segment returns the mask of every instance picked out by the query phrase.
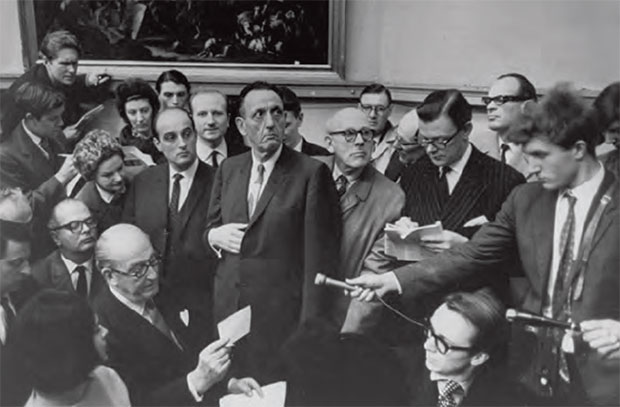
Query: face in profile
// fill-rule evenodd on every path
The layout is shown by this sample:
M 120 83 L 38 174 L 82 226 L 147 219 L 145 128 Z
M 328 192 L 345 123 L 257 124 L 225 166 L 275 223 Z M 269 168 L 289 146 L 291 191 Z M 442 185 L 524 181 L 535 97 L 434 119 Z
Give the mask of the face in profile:
M 186 108 L 188 103 L 189 93 L 185 85 L 181 84 L 171 81 L 166 81 L 161 84 L 160 91 L 158 96 L 162 110 L 168 108 L 174 107 L 181 108 Z
M 103 190 L 113 194 L 119 195 L 125 193 L 125 183 L 123 173 L 124 166 L 122 157 L 119 155 L 115 155 L 100 163 L 100 164 L 96 171 L 95 178 L 96 184 Z
M 17 290 L 26 277 L 30 274 L 30 265 L 29 261 L 30 255 L 30 243 L 13 240 L 3 240 L 2 244 L 7 244 L 3 250 L 5 252 L 0 260 L 0 294 L 11 292 Z
M 523 101 L 509 101 L 502 103 L 495 101 L 491 101 L 487 106 L 487 116 L 489 129 L 498 132 L 504 132 L 521 117 L 521 113 Z M 498 80 L 489 88 L 488 96 L 492 98 L 499 96 L 520 96 L 520 86 L 518 81 L 514 78 L 510 77 L 506 77 Z
M 570 187 L 576 178 L 579 166 L 577 155 L 580 154 L 574 147 L 566 149 L 540 137 L 535 137 L 525 144 L 524 151 L 527 155 L 530 172 L 536 175 L 538 180 L 542 182 L 543 188 L 551 190 L 557 190 Z
M 191 104 L 195 126 L 199 137 L 208 142 L 216 143 L 223 139 L 228 130 L 229 124 L 229 116 L 227 110 L 227 103 L 223 94 L 215 93 L 209 93 L 199 94 L 193 97 Z
M 158 150 L 163 153 L 170 165 L 179 171 L 183 171 L 191 166 L 194 162 L 196 158 L 196 136 L 191 119 L 185 111 L 178 109 L 162 111 L 157 121 L 156 127 L 158 138 L 154 140 L 155 144 Z
M 54 58 L 46 59 L 45 65 L 52 81 L 68 86 L 72 85 L 75 81 L 77 76 L 78 62 L 78 52 L 72 48 L 61 48 Z
M 27 197 L 23 193 L 20 188 L 0 188 L 0 219 L 6 220 L 19 223 L 27 223 L 32 219 L 33 215 L 32 209 Z
M 64 105 L 44 113 L 39 117 L 37 117 L 31 113 L 26 114 L 29 129 L 37 136 L 50 139 L 58 138 L 62 134 L 64 122 L 62 116 L 64 112 Z
M 245 137 L 252 148 L 262 154 L 269 155 L 275 153 L 282 143 L 284 131 L 284 114 L 282 100 L 276 92 L 266 89 L 260 89 L 249 92 L 244 99 L 240 112 L 242 116 L 236 118 L 236 122 L 239 132 Z
M 605 139 L 605 142 L 614 145 L 615 148 L 618 149 L 620 148 L 620 120 L 615 120 L 604 130 L 603 135 Z
M 303 115 L 302 111 L 297 114 L 292 111 L 285 111 L 284 117 L 285 121 L 284 136 L 284 142 L 288 147 L 293 148 L 299 140 L 297 136 L 299 133 L 299 129 L 303 121 Z
M 142 98 L 131 100 L 125 103 L 125 113 L 133 132 L 145 134 L 149 133 L 151 131 L 153 116 L 153 109 L 147 98 Z

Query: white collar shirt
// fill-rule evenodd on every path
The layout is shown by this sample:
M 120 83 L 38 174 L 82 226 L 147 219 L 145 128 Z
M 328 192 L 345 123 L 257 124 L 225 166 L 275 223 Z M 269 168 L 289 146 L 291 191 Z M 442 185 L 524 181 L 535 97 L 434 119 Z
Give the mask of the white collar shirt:
M 87 294 L 90 294 L 92 278 L 93 268 L 93 259 L 91 258 L 84 263 L 78 264 L 72 261 L 61 254 L 60 255 L 61 259 L 68 271 L 71 279 L 72 286 L 76 291 L 79 275 L 79 273 L 75 270 L 77 266 L 82 266 L 86 269 L 85 273 L 87 282 Z
M 145 315 L 146 303 L 139 304 L 132 301 L 128 299 L 122 294 L 113 287 L 109 286 L 110 291 L 114 297 L 118 299 L 121 303 L 144 318 L 148 320 Z
M 218 165 L 225 159 L 228 157 L 228 150 L 226 140 L 222 139 L 221 143 L 214 149 L 198 136 L 197 143 L 197 155 L 199 160 L 209 165 L 212 163 L 211 159 L 211 155 L 214 151 L 217 153 L 216 158 Z
M 383 174 L 387 168 L 392 155 L 394 151 L 394 143 L 396 139 L 396 132 L 394 127 L 390 127 L 386 132 L 381 141 L 376 145 L 374 150 L 372 154 L 372 164 L 379 172 Z
M 113 199 L 115 195 L 114 194 L 100 188 L 98 184 L 95 183 L 95 187 L 101 198 L 105 203 L 109 204 Z
M 178 210 L 180 211 L 188 195 L 194 179 L 198 166 L 199 161 L 197 158 L 190 167 L 184 171 L 180 172 L 175 170 L 169 165 L 169 189 L 168 202 L 170 202 L 172 195 L 174 184 L 174 177 L 177 173 L 182 175 L 183 177 L 180 181 L 180 189 Z
M 303 138 L 302 136 L 293 148 L 292 148 L 293 150 L 298 152 L 302 152 Z
M 438 391 L 438 394 L 441 394 L 450 379 L 451 380 L 457 382 L 461 387 L 463 391 L 454 393 L 452 396 L 457 406 L 461 404 L 472 384 L 474 379 L 474 376 L 467 378 L 459 377 L 451 378 L 432 372 L 431 371 L 430 376 L 431 381 L 436 382 Z
M 260 162 L 255 156 L 252 150 L 252 165 L 250 179 L 250 186 L 255 183 L 258 178 L 258 166 L 262 164 L 264 168 L 263 177 L 263 181 L 260 188 L 257 199 L 258 200 L 262 194 L 272 172 L 273 172 L 275 165 L 281 154 L 282 150 L 282 144 L 278 149 L 269 159 L 264 162 Z M 248 188 L 248 200 L 250 195 L 250 188 Z
M 446 180 L 448 185 L 449 192 L 451 195 L 455 188 L 461 177 L 465 167 L 471 155 L 472 151 L 471 143 L 470 145 L 469 143 L 462 157 L 456 162 L 449 166 L 450 167 L 450 171 L 446 173 Z
M 49 154 L 41 145 L 42 138 L 36 135 L 29 129 L 28 128 L 25 123 L 23 119 L 21 123 L 21 124 L 25 132 L 36 146 L 37 146 L 46 158 L 49 159 Z

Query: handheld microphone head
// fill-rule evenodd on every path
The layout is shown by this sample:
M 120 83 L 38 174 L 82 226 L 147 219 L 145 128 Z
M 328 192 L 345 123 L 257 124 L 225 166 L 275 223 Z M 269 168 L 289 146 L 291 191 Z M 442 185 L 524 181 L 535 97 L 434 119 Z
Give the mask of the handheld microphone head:
M 314 285 L 325 285 L 326 281 L 326 277 L 325 275 L 321 273 L 317 273 L 315 277 Z
M 510 308 L 506 310 L 505 316 L 507 320 L 512 321 L 517 317 L 517 311 L 514 309 Z

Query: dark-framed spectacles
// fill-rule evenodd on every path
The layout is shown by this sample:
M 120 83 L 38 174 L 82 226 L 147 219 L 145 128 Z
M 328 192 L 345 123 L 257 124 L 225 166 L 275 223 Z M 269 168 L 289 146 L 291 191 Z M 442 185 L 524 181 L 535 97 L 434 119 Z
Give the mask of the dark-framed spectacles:
M 78 220 L 69 222 L 65 224 L 55 227 L 49 228 L 50 231 L 56 231 L 61 229 L 65 229 L 73 233 L 80 233 L 83 229 L 84 225 L 87 225 L 91 230 L 97 226 L 97 221 L 94 217 L 90 217 L 83 220 Z
M 433 145 L 436 149 L 441 150 L 445 149 L 450 142 L 460 133 L 462 129 L 458 128 L 452 135 L 437 139 L 429 139 L 421 135 L 419 132 L 417 133 L 419 146 L 420 145 L 425 148 L 430 145 Z
M 451 345 L 446 342 L 444 338 L 436 334 L 431 324 L 428 320 L 424 328 L 426 338 L 432 338 L 436 349 L 440 354 L 444 355 L 451 351 L 470 351 L 475 350 L 475 347 L 463 347 L 459 346 Z
M 377 114 L 383 114 L 388 110 L 390 106 L 376 105 L 370 105 L 360 104 L 360 108 L 364 113 L 369 114 L 374 111 Z
M 130 267 L 128 271 L 122 271 L 114 268 L 110 268 L 110 270 L 119 274 L 139 279 L 145 276 L 151 267 L 158 272 L 162 262 L 161 256 L 157 255 L 153 255 L 150 259 L 139 263 L 137 263 Z
M 358 135 L 361 137 L 364 142 L 368 142 L 374 138 L 375 133 L 372 129 L 368 128 L 364 128 L 360 130 L 347 129 L 347 130 L 332 132 L 328 134 L 333 135 L 338 135 L 343 136 L 346 142 L 351 143 L 355 142 Z
M 518 102 L 525 101 L 530 99 L 529 97 L 513 95 L 498 95 L 493 97 L 487 96 L 483 96 L 481 99 L 485 106 L 488 106 L 491 102 L 495 102 L 496 105 L 500 106 L 508 102 Z

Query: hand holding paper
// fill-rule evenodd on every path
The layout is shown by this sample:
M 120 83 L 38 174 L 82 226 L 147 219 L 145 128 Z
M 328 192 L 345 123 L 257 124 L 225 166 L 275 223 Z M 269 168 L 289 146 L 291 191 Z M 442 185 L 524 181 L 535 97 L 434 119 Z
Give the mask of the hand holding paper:
M 246 306 L 246 307 L 238 311 L 219 323 L 218 324 L 218 330 L 220 338 L 229 340 L 230 343 L 233 344 L 245 336 L 250 333 L 251 321 L 251 306 Z
M 443 230 L 440 234 L 431 236 L 426 236 L 421 238 L 421 242 L 423 247 L 436 253 L 453 248 L 468 241 L 468 238 L 457 233 L 449 230 Z
M 421 244 L 423 238 L 435 238 L 441 235 L 443 229 L 440 220 L 430 225 L 418 226 L 418 222 L 413 222 L 407 217 L 403 217 L 393 224 L 386 224 L 385 229 L 385 236 L 384 240 L 385 252 L 388 255 L 403 261 L 418 261 L 430 257 L 434 254 L 430 249 Z
M 255 391 L 251 397 L 249 397 L 244 394 L 232 394 L 224 396 L 220 400 L 220 407 L 284 407 L 286 398 L 286 382 L 276 382 L 262 387 L 263 397 L 256 393 Z

